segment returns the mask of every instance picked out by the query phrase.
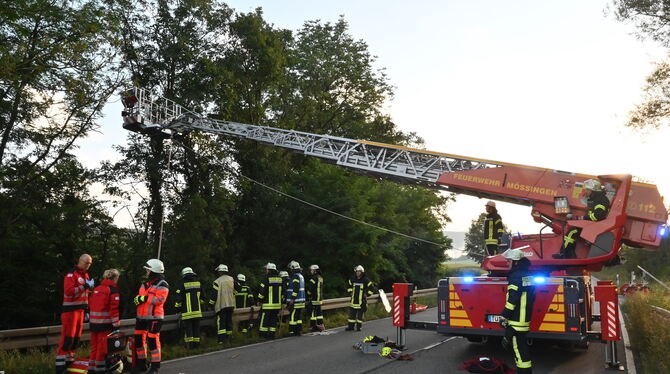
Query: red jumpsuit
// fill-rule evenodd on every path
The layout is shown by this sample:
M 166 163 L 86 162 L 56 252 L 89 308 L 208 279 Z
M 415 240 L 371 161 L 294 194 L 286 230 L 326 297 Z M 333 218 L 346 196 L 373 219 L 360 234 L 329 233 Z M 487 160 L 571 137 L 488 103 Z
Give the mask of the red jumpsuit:
M 61 373 L 65 372 L 67 365 L 73 362 L 75 351 L 79 343 L 82 332 L 85 311 L 88 307 L 88 286 L 85 282 L 90 279 L 86 271 L 76 267 L 65 275 L 63 284 L 64 288 L 63 303 L 63 310 L 61 314 L 61 334 L 58 346 L 55 364 L 57 373 Z
M 108 279 L 104 279 L 100 285 L 94 289 L 89 299 L 91 340 L 90 343 L 91 349 L 89 363 L 89 371 L 104 373 L 106 369 L 107 338 L 110 333 L 120 328 L 119 307 L 120 297 L 118 287 L 114 282 Z
M 143 369 L 148 357 L 151 364 L 151 368 L 160 369 L 161 358 L 160 331 L 164 316 L 164 304 L 167 299 L 169 291 L 169 286 L 162 274 L 156 274 L 149 280 L 142 284 L 138 292 L 138 296 L 147 298 L 137 306 L 137 314 L 134 345 L 135 347 L 137 360 L 133 366 Z M 147 353 L 147 345 L 149 349 L 149 356 Z

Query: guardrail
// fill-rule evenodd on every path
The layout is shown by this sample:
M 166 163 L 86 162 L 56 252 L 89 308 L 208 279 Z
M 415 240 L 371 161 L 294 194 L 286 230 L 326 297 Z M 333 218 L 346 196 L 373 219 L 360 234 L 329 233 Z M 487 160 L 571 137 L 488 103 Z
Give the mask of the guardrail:
M 670 311 L 667 310 L 663 308 L 651 305 L 652 309 L 658 314 L 663 317 L 667 320 L 670 320 Z
M 20 329 L 4 330 L 0 331 L 0 349 L 15 349 L 58 345 L 61 329 L 60 325 L 53 326 L 48 326 Z M 260 307 L 234 309 L 233 321 L 247 320 L 257 318 L 260 311 Z M 322 306 L 322 310 L 330 310 L 348 307 L 350 299 L 348 296 L 343 298 L 327 299 Z M 161 331 L 170 331 L 179 329 L 179 320 L 177 314 L 165 316 Z M 121 320 L 121 326 L 120 331 L 126 335 L 133 334 L 135 325 L 135 318 Z M 201 326 L 211 326 L 215 325 L 215 312 L 211 311 L 205 311 L 201 322 Z M 416 290 L 413 297 L 429 295 L 437 293 L 437 288 Z M 89 328 L 89 324 L 85 323 L 83 330 L 82 341 L 87 341 L 90 339 Z M 374 304 L 380 301 L 379 294 L 368 297 L 368 304 Z M 288 314 L 288 310 L 282 309 L 282 315 Z M 390 293 L 386 295 L 391 301 L 393 296 Z

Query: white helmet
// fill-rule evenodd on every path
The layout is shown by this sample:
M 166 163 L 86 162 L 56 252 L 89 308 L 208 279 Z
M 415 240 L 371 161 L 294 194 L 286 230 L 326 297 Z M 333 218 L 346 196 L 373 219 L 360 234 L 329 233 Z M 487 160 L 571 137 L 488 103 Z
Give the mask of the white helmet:
M 493 201 L 489 200 L 485 205 L 485 206 L 489 206 L 494 208 L 496 207 L 496 203 Z
M 163 262 L 157 259 L 149 259 L 143 267 L 145 269 L 149 270 L 154 273 L 156 273 L 163 274 L 165 270 Z
M 275 264 L 273 263 L 268 263 L 265 265 L 265 269 L 270 270 L 277 270 L 277 268 Z
M 318 270 L 320 269 L 318 265 L 314 264 L 312 265 L 311 265 L 309 269 L 312 270 Z
M 245 282 L 246 280 L 246 278 L 244 274 L 238 274 L 237 277 L 238 281 Z
M 195 274 L 192 268 L 190 267 L 184 267 L 181 272 L 182 276 L 185 276 L 187 274 Z
M 357 265 L 354 269 L 355 273 L 357 271 L 365 272 L 365 271 L 362 265 Z
M 228 272 L 228 268 L 227 265 L 221 264 L 220 265 L 219 264 L 215 270 L 215 271 L 220 272 Z
M 300 264 L 296 261 L 291 261 L 288 266 L 289 269 L 291 270 L 295 270 L 300 269 Z
M 526 256 L 524 254 L 520 249 L 509 249 L 502 253 L 503 257 L 510 260 L 515 261 L 517 261 Z
M 107 373 L 117 374 L 121 374 L 122 373 L 124 368 L 123 363 L 119 355 L 115 355 L 111 357 L 106 359 Z
M 280 271 L 279 274 L 279 276 L 283 278 L 284 277 L 289 277 L 289 275 L 287 271 Z
M 594 179 L 590 179 L 583 182 L 583 188 L 588 190 L 595 191 L 601 191 L 602 189 L 602 184 L 598 181 Z

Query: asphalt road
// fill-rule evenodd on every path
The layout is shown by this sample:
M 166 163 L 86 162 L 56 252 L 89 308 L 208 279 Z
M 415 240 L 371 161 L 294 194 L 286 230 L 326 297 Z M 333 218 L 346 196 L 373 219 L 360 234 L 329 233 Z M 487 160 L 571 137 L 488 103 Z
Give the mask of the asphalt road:
M 415 359 L 411 362 L 391 360 L 374 355 L 367 355 L 353 349 L 353 345 L 367 335 L 374 335 L 395 340 L 395 329 L 388 318 L 364 323 L 363 332 L 347 332 L 340 328 L 328 330 L 328 335 L 307 335 L 297 338 L 288 338 L 214 352 L 194 357 L 173 360 L 164 363 L 160 373 L 175 374 L 200 374 L 230 372 L 242 374 L 275 372 L 282 373 L 414 373 L 464 373 L 457 368 L 463 361 L 471 359 L 478 355 L 491 355 L 514 366 L 513 356 L 498 345 L 470 343 L 461 337 L 448 337 L 432 332 L 407 330 L 407 350 Z M 605 373 L 604 366 L 604 344 L 592 343 L 588 351 L 563 348 L 537 341 L 531 350 L 535 373 Z M 436 309 L 430 309 L 425 312 L 412 316 L 413 320 L 435 321 Z M 625 356 L 622 343 L 619 343 L 620 359 L 625 364 Z

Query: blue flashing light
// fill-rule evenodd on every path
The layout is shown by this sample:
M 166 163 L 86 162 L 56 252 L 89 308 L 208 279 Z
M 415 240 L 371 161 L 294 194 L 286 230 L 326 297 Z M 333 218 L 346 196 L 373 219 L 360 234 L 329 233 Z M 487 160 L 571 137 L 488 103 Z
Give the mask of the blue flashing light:
M 467 282 L 473 282 L 474 278 L 472 277 L 464 277 L 464 281 Z
M 668 227 L 664 225 L 662 225 L 661 227 L 660 225 L 658 232 L 659 236 L 663 237 L 667 236 L 668 232 Z
M 542 284 L 545 283 L 545 277 L 537 276 L 533 278 L 534 283 Z

